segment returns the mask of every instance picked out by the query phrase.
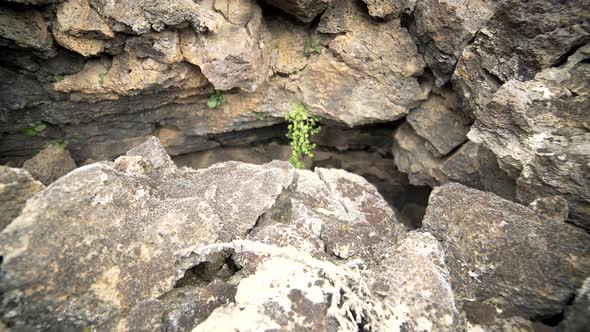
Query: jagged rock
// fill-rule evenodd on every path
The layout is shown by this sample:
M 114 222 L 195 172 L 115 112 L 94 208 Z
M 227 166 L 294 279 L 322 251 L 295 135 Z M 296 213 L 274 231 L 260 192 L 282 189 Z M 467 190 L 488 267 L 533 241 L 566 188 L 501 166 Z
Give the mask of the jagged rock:
M 483 145 L 478 145 L 477 161 L 480 179 L 484 189 L 510 201 L 516 201 L 516 183 L 514 179 L 508 175 L 505 171 L 500 168 L 495 154 Z
M 565 313 L 565 317 L 564 319 L 557 328 L 558 331 L 568 331 L 581 332 L 587 329 L 590 323 L 590 277 L 587 277 L 576 293 L 576 296 L 572 305 L 566 308 Z
M 76 166 L 68 151 L 63 148 L 50 144 L 49 145 L 32 158 L 24 162 L 23 168 L 27 171 L 37 180 L 46 185 L 48 185 L 76 168 Z
M 267 3 L 280 9 L 304 22 L 310 22 L 327 8 L 327 6 L 334 0 L 263 0 Z
M 45 187 L 39 182 L 33 179 L 29 173 L 22 169 L 0 166 L 0 231 L 4 229 L 11 221 L 19 215 L 27 200 Z
M 571 220 L 586 228 L 590 229 L 589 219 L 590 197 L 587 189 L 590 185 L 588 177 L 590 154 L 590 134 L 586 110 L 590 108 L 589 97 L 590 86 L 588 82 L 590 75 L 590 65 L 581 61 L 590 56 L 587 46 L 579 51 L 587 56 L 576 56 L 574 61 L 570 61 L 561 67 L 544 70 L 532 80 L 526 82 L 510 81 L 500 88 L 484 111 L 478 112 L 476 121 L 468 136 L 472 140 L 487 146 L 497 157 L 500 167 L 516 181 L 516 197 L 518 201 L 528 204 L 538 198 L 559 195 L 563 196 L 568 202 Z
M 400 26 L 399 19 L 381 23 L 374 23 L 369 19 L 364 19 L 352 31 L 334 38 L 329 44 L 330 52 L 324 52 L 312 58 L 295 82 L 296 92 L 313 113 L 345 123 L 350 126 L 376 122 L 382 122 L 394 120 L 403 116 L 413 107 L 426 98 L 426 93 L 418 82 L 417 76 L 422 75 L 424 63 L 407 31 Z
M 190 0 L 159 1 L 155 0 L 122 0 L 113 2 L 109 0 L 88 0 L 92 7 L 103 17 L 112 20 L 110 26 L 113 31 L 120 32 L 124 32 L 130 29 L 135 33 L 140 34 L 148 33 L 152 28 L 156 31 L 161 31 L 167 26 L 175 27 L 187 23 L 197 32 L 201 32 L 215 30 L 215 25 L 213 19 L 213 13 L 209 10 L 203 8 L 198 4 Z
M 508 332 L 513 331 L 526 332 L 549 331 L 547 326 L 544 329 L 540 326 L 524 318 L 516 316 L 506 317 L 497 311 L 495 307 L 491 305 L 477 302 L 466 301 L 462 307 L 462 311 L 465 317 L 465 327 L 467 331 L 501 332 Z
M 502 0 L 417 0 L 414 12 L 414 23 L 411 27 L 411 31 L 414 36 L 426 62 L 436 78 L 436 85 L 441 86 L 450 80 L 458 60 L 463 50 L 472 40 L 480 29 L 492 16 Z
M 99 54 L 104 51 L 105 47 L 105 41 L 93 38 L 79 37 L 72 36 L 68 34 L 63 33 L 57 29 L 53 31 L 53 36 L 58 43 L 65 48 L 78 53 L 86 57 L 87 57 Z
M 291 180 L 294 169 L 284 163 L 273 163 L 262 167 L 236 163 L 221 164 L 204 171 L 178 171 L 161 152 L 161 148 L 154 151 L 154 141 L 111 163 L 89 165 L 70 173 L 30 200 L 23 214 L 0 235 L 1 251 L 4 257 L 2 286 L 5 296 L 21 296 L 29 281 L 35 279 L 40 267 L 52 272 L 39 281 L 45 285 L 45 290 L 22 299 L 26 304 L 13 310 L 19 311 L 19 322 L 31 323 L 40 328 L 103 326 L 116 326 L 119 321 L 118 315 L 143 300 L 154 299 L 170 290 L 189 267 L 196 265 L 189 254 L 191 250 L 219 240 L 226 241 L 245 235 L 254 225 L 258 216 L 271 206 L 275 198 Z M 40 205 L 51 206 L 51 215 L 39 215 Z M 49 233 L 61 235 L 54 238 L 46 238 Z M 61 284 L 68 284 L 67 288 L 57 287 Z M 35 243 L 35 248 L 29 247 L 29 243 Z M 62 297 L 64 290 L 70 295 Z M 15 234 L 27 234 L 23 238 Z M 112 262 L 111 257 L 120 257 Z M 41 218 L 43 223 L 34 222 Z
M 158 33 L 151 33 L 136 37 L 128 38 L 125 45 L 125 51 L 130 54 L 138 58 L 152 58 L 160 62 L 168 64 L 173 64 L 183 60 L 183 56 L 180 48 L 178 31 L 165 31 Z
M 327 8 L 322 15 L 318 24 L 317 31 L 323 33 L 334 34 L 353 31 L 356 25 L 361 23 L 363 19 L 365 19 L 367 15 L 359 2 L 354 0 L 339 0 L 337 1 L 333 1 Z
M 386 308 L 383 319 L 375 324 L 375 331 L 448 331 L 460 328 L 461 323 L 454 293 L 449 282 L 449 272 L 446 266 L 444 256 L 444 250 L 435 238 L 429 233 L 412 232 L 405 239 L 392 249 L 386 249 L 379 266 L 374 269 L 375 276 L 369 285 L 376 295 L 376 299 Z
M 441 157 L 435 157 L 429 148 L 429 143 L 417 134 L 406 121 L 395 132 L 393 149 L 394 161 L 395 165 L 400 172 L 407 173 L 410 183 L 414 185 L 427 185 L 432 187 L 452 181 L 461 183 L 474 188 L 483 188 L 480 174 L 481 170 L 476 158 L 477 158 L 479 151 L 478 145 L 470 141 L 466 142 L 452 153 Z
M 565 221 L 567 218 L 569 213 L 568 204 L 566 200 L 561 196 L 552 196 L 550 197 L 542 197 L 535 200 L 529 204 L 529 207 L 534 210 L 541 214 L 548 216 L 552 218 Z
M 513 79 L 523 81 L 531 79 L 540 71 L 558 64 L 577 47 L 590 41 L 590 36 L 584 31 L 588 29 L 587 13 L 590 9 L 590 5 L 587 1 L 579 0 L 564 2 L 557 0 L 547 0 L 523 2 L 518 0 L 505 0 L 495 13 L 478 33 L 472 45 L 465 49 L 458 63 L 453 78 L 457 90 L 463 101 L 466 110 L 476 114 L 483 110 L 495 92 L 503 83 Z
M 114 57 L 112 63 L 100 60 L 87 62 L 81 72 L 67 76 L 62 80 L 53 84 L 54 89 L 58 91 L 72 93 L 70 98 L 74 100 L 99 98 L 104 99 L 116 99 L 121 96 L 138 94 L 156 90 L 176 88 L 181 89 L 193 94 L 197 94 L 209 83 L 198 69 L 189 63 L 183 62 L 176 64 L 166 64 L 149 57 L 142 58 L 136 57 L 128 53 L 124 54 Z
M 286 74 L 290 74 L 303 69 L 307 63 L 307 58 L 304 51 L 306 42 L 310 38 L 307 33 L 304 26 L 296 24 L 282 18 L 268 20 L 268 28 L 272 37 L 272 69 L 275 73 Z
M 426 230 L 430 231 L 442 242 L 446 252 L 446 261 L 453 263 L 448 265 L 454 290 L 459 298 L 470 299 L 497 307 L 506 314 L 511 313 L 524 317 L 534 317 L 549 316 L 559 313 L 570 297 L 581 284 L 590 271 L 590 236 L 584 230 L 537 213 L 529 208 L 504 200 L 490 193 L 486 193 L 457 184 L 452 183 L 433 189 L 423 224 Z
M 431 94 L 428 100 L 423 103 L 418 107 L 410 112 L 406 118 L 407 122 L 411 125 L 417 134 L 426 140 L 426 148 L 436 157 L 444 156 L 463 143 L 467 140 L 466 135 L 470 127 L 468 121 L 460 110 L 460 106 L 456 96 L 452 91 L 444 90 L 437 94 Z
M 415 133 L 411 126 L 405 121 L 396 131 L 394 135 L 394 144 L 393 148 L 394 162 L 400 172 L 407 173 L 410 183 L 414 185 L 428 185 L 432 187 L 438 185 L 437 177 L 442 177 L 442 175 L 437 173 L 442 165 L 442 160 L 435 158 L 432 154 L 426 147 L 426 141 Z
M 20 47 L 33 49 L 39 51 L 49 54 L 53 51 L 51 34 L 47 30 L 46 24 L 41 13 L 31 9 L 22 11 L 18 11 L 6 8 L 0 8 L 0 45 L 10 45 L 15 44 Z
M 368 10 L 370 15 L 375 17 L 384 18 L 390 15 L 398 17 L 405 12 L 412 12 L 417 1 L 418 0 L 362 0 L 367 4 Z
M 80 36 L 93 37 L 99 39 L 106 39 L 113 38 L 114 34 L 102 17 L 89 5 L 88 0 L 68 0 L 58 5 L 56 13 L 56 25 L 53 30 L 58 29 L 60 32 L 68 34 L 72 36 Z
M 266 80 L 270 72 L 270 58 L 268 46 L 270 45 L 270 35 L 263 20 L 260 7 L 252 0 L 231 1 L 223 7 L 216 3 L 219 13 L 214 13 L 218 28 L 215 32 L 197 35 L 194 31 L 186 29 L 181 33 L 181 46 L 184 57 L 187 61 L 200 67 L 203 73 L 216 89 L 227 90 L 238 87 L 246 91 L 253 92 Z

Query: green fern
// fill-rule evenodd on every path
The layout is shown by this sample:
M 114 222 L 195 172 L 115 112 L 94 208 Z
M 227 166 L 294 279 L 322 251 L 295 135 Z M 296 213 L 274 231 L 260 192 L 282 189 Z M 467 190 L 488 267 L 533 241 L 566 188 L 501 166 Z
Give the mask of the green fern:
M 293 166 L 300 169 L 304 168 L 303 160 L 304 156 L 313 157 L 313 151 L 317 145 L 310 141 L 311 137 L 318 133 L 321 127 L 317 118 L 308 114 L 306 109 L 301 103 L 296 104 L 294 110 L 285 118 L 288 122 L 288 130 L 287 137 L 290 139 L 291 153 L 289 161 Z
M 227 99 L 222 90 L 215 90 L 215 93 L 209 96 L 207 103 L 208 108 L 213 109 L 218 107 L 227 102 Z

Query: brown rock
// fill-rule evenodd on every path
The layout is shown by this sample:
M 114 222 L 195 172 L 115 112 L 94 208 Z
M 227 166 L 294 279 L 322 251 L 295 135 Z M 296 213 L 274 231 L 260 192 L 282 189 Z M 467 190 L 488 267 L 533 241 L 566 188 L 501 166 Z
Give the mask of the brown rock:
M 76 166 L 68 151 L 63 148 L 50 144 L 35 156 L 24 163 L 23 168 L 29 172 L 33 177 L 41 182 L 45 185 L 48 185 L 76 168 Z

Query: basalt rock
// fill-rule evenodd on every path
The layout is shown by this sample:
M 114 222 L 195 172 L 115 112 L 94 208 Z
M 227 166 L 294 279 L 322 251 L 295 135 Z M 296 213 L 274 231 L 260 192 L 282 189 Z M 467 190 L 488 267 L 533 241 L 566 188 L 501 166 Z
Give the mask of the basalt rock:
M 476 121 L 469 135 L 470 139 L 484 145 L 496 155 L 501 168 L 516 181 L 516 200 L 528 204 L 539 198 L 560 195 L 567 199 L 570 210 L 569 219 L 588 229 L 590 202 L 587 189 L 590 183 L 585 175 L 589 173 L 588 162 L 590 158 L 590 135 L 587 112 L 590 105 L 588 93 L 590 86 L 587 79 L 590 74 L 590 66 L 582 60 L 589 58 L 588 47 L 583 47 L 564 66 L 544 70 L 533 79 L 526 82 L 516 80 L 510 81 L 500 88 L 484 111 L 478 113 Z
M 36 179 L 46 185 L 50 184 L 59 178 L 68 173 L 76 168 L 76 166 L 68 151 L 61 147 L 51 144 L 50 144 L 36 155 L 32 158 L 24 162 L 23 167 L 26 170 Z
M 453 76 L 454 84 L 463 101 L 466 111 L 476 114 L 484 109 L 495 93 L 502 84 L 511 80 L 529 81 L 540 71 L 559 64 L 578 47 L 588 42 L 590 38 L 586 32 L 588 28 L 588 21 L 585 14 L 590 9 L 590 5 L 585 1 L 581 0 L 564 2 L 556 0 L 549 0 L 522 2 L 517 0 L 506 0 L 480 30 L 471 46 L 464 49 Z
M 278 8 L 279 8 L 285 12 L 290 14 L 304 22 L 310 22 L 317 16 L 324 11 L 327 7 L 333 0 L 264 0 L 269 4 Z
M 27 200 L 45 187 L 42 184 L 34 179 L 28 172 L 22 169 L 3 166 L 0 166 L 0 231 L 4 229 L 11 221 L 19 215 Z
M 0 45 L 5 46 L 14 46 L 32 49 L 38 51 L 43 55 L 51 55 L 53 51 L 52 39 L 51 34 L 47 29 L 46 23 L 40 11 L 31 9 L 23 10 L 16 10 L 0 7 Z
M 446 262 L 453 262 L 449 266 L 453 288 L 459 298 L 480 302 L 496 307 L 507 315 L 511 314 L 527 318 L 548 317 L 559 313 L 590 272 L 589 246 L 590 236 L 583 230 L 561 220 L 542 215 L 524 206 L 500 198 L 492 194 L 468 188 L 459 184 L 448 184 L 433 189 L 423 224 L 424 228 L 430 231 L 442 242 L 446 252 Z
M 436 78 L 436 85 L 441 86 L 450 80 L 458 60 L 464 48 L 470 44 L 475 36 L 492 16 L 502 0 L 418 0 L 415 7 L 413 24 L 411 30 L 424 57 L 425 61 L 431 69 Z
M 395 17 L 399 17 L 402 13 L 406 12 L 407 13 L 412 12 L 417 1 L 415 0 L 362 0 L 366 3 L 370 15 L 376 17 L 381 18 L 385 18 L 391 15 Z

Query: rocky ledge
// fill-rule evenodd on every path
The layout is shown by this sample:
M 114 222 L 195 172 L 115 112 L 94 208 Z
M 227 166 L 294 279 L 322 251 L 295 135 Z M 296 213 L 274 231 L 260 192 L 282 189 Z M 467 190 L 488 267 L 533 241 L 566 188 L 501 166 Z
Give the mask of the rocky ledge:
M 14 331 L 81 330 L 156 331 L 265 331 L 288 330 L 361 331 L 442 331 L 457 330 L 502 331 L 514 330 L 533 331 L 547 318 L 566 312 L 567 318 L 559 327 L 582 323 L 589 311 L 581 305 L 567 306 L 577 291 L 586 292 L 585 279 L 590 273 L 590 234 L 568 223 L 489 193 L 452 183 L 437 188 L 432 192 L 422 229 L 410 231 L 399 222 L 397 214 L 364 178 L 344 171 L 318 168 L 314 171 L 296 170 L 287 162 L 275 161 L 261 166 L 230 161 L 199 170 L 176 167 L 156 138 L 151 138 L 112 162 L 100 162 L 80 167 L 57 180 L 28 200 L 19 216 L 0 233 L 0 253 L 2 257 L 2 321 Z M 21 181 L 22 188 L 29 188 L 31 182 Z M 586 301 L 583 294 L 575 301 Z

